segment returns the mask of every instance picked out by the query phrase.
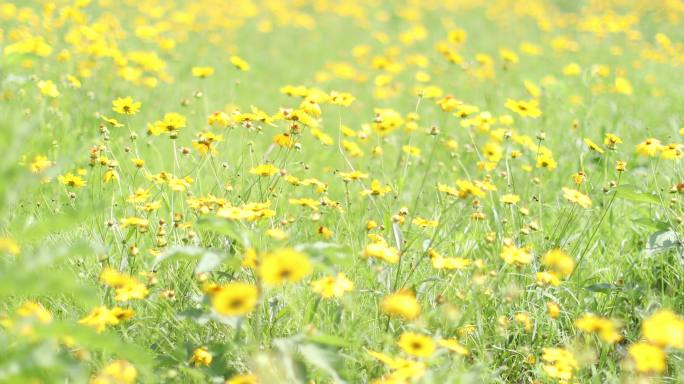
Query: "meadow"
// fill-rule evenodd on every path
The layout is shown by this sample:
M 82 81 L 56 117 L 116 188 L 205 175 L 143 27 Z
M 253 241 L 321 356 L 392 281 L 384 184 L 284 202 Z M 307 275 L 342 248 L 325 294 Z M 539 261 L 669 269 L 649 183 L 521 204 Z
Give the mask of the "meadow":
M 680 0 L 529 0 L 204 0 L 192 1 L 140 0 L 0 0 L 0 383 L 146 383 L 537 383 L 684 383 L 684 169 L 684 3 Z

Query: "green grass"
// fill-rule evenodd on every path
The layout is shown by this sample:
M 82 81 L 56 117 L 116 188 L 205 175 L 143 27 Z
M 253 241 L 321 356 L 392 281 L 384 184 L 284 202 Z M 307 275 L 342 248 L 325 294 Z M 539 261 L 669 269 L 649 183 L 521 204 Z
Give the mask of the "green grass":
M 197 4 L 146 1 L 139 5 L 91 4 L 82 9 L 84 22 L 45 17 L 42 1 L 14 3 L 31 17 L 16 17 L 8 3 L 0 3 L 0 238 L 0 382 L 89 382 L 113 360 L 124 359 L 136 367 L 139 382 L 223 382 L 236 374 L 255 373 L 262 382 L 372 382 L 392 371 L 368 354 L 368 350 L 427 364 L 425 372 L 412 380 L 421 383 L 558 383 L 543 369 L 543 348 L 567 348 L 579 362 L 571 380 L 584 383 L 679 382 L 684 378 L 683 356 L 673 333 L 664 372 L 636 372 L 627 350 L 645 337 L 640 325 L 660 308 L 684 314 L 681 198 L 675 186 L 682 181 L 680 143 L 674 160 L 639 155 L 634 146 L 652 137 L 666 145 L 680 140 L 684 43 L 679 20 L 684 14 L 658 2 L 606 6 L 620 16 L 635 14 L 635 23 L 602 36 L 582 27 L 590 18 L 611 18 L 604 8 L 585 2 L 541 2 L 537 5 L 497 1 L 449 6 L 445 3 L 358 2 L 363 13 L 353 19 L 311 2 L 282 2 L 283 8 L 256 1 L 254 14 L 244 2 L 204 1 Z M 273 135 L 291 131 L 290 120 L 210 127 L 206 119 L 214 112 L 250 111 L 252 105 L 274 117 L 281 108 L 298 108 L 302 100 L 279 91 L 288 84 L 351 93 L 356 99 L 348 108 L 322 102 L 318 128 L 332 138 L 333 145 L 323 145 L 304 124 L 293 133 L 295 147 L 273 146 Z M 258 272 L 240 265 L 248 247 L 260 254 L 292 246 L 312 260 L 313 272 L 298 282 L 269 287 Z M 236 280 L 260 287 L 258 305 L 244 317 L 217 316 L 203 287 L 210 282 L 222 285 Z M 219 197 L 233 205 L 270 201 L 274 216 L 253 221 L 228 219 L 191 209 L 188 198 Z M 413 358 L 396 345 L 402 333 L 411 331 L 437 339 L 455 338 L 471 352 L 463 357 L 440 348 L 429 358 Z M 120 303 L 98 277 L 107 266 L 133 276 L 150 290 L 144 299 Z M 556 247 L 568 253 L 577 266 L 557 287 L 537 284 L 536 273 L 545 269 L 542 255 Z M 388 316 L 382 309 L 382 299 L 401 288 L 414 291 L 423 311 L 414 321 Z M 132 308 L 133 317 L 100 333 L 77 322 L 98 306 Z M 578 329 L 574 322 L 587 312 L 617 321 L 622 340 L 611 344 Z M 372 129 L 376 108 L 392 108 L 405 119 L 413 111 L 420 116 L 414 132 L 401 127 L 383 137 Z M 356 287 L 341 298 L 323 299 L 311 289 L 310 281 L 343 271 Z M 110 23 L 102 37 L 114 54 L 96 56 L 72 39 L 75 33 L 99 22 Z M 162 71 L 142 70 L 143 77 L 158 79 L 155 87 L 122 78 L 122 68 L 138 70 L 134 52 L 154 53 L 163 62 Z M 479 197 L 457 198 L 438 191 L 438 184 L 456 186 L 456 180 L 488 180 L 497 188 Z M 523 117 L 505 107 L 506 100 L 532 99 L 523 83 L 527 79 L 541 88 L 539 118 Z M 146 134 L 147 125 L 174 111 L 188 118 L 175 140 Z M 371 233 L 382 236 L 402 254 L 397 264 L 362 257 Z M 456 26 L 468 32 L 465 43 L 448 45 L 463 57 L 462 65 L 450 63 L 435 48 Z M 533 261 L 520 267 L 505 264 L 500 254 L 507 243 L 529 247 Z M 473 263 L 457 272 L 432 268 L 428 246 L 446 257 L 463 257 Z M 41 36 L 53 49 L 49 56 L 7 48 L 28 36 Z M 186 191 L 175 192 L 145 176 L 162 172 L 194 179 Z M 448 94 L 480 110 L 465 118 L 442 110 L 437 101 Z M 201 155 L 191 144 L 203 130 L 224 136 L 213 155 Z M 434 98 L 414 93 L 416 71 L 426 71 L 444 95 Z M 148 189 L 161 208 L 145 213 L 126 199 L 139 188 Z M 143 103 L 139 113 L 127 117 L 112 111 L 112 99 L 128 96 Z M 39 302 L 53 316 L 48 324 L 17 311 L 27 301 Z M 289 203 L 289 198 L 334 199 L 340 207 L 320 206 L 317 212 Z M 479 165 L 488 142 L 498 141 L 502 155 L 488 171 Z M 57 176 L 86 168 L 84 188 L 65 187 Z M 562 187 L 576 188 L 592 198 L 586 209 L 563 198 Z M 558 165 L 554 170 L 535 167 L 540 154 L 534 145 L 548 147 Z M 424 26 L 428 36 L 413 43 L 402 42 L 400 35 L 414 25 Z M 469 118 L 511 115 L 515 123 L 466 124 Z M 374 178 L 392 189 L 383 196 L 361 197 Z M 490 55 L 493 78 L 478 77 L 478 54 Z M 191 364 L 194 349 L 205 347 L 214 357 L 208 366 Z M 38 80 L 53 80 L 61 93 L 56 99 L 40 94 Z M 288 183 L 285 174 L 326 183 L 326 190 Z M 250 173 L 250 169 L 268 162 L 283 171 L 264 178 Z M 390 74 L 391 97 L 378 98 L 377 76 Z M 144 230 L 120 227 L 123 219 L 135 216 L 149 220 Z M 40 154 L 54 163 L 37 174 L 30 172 L 29 165 Z M 577 43 L 577 51 L 554 50 L 554 39 L 562 36 Z M 205 79 L 190 76 L 193 66 L 213 66 L 215 74 Z M 624 95 L 613 90 L 616 76 L 627 79 L 634 91 Z M 338 173 L 356 170 L 369 174 L 368 178 L 345 183 Z M 517 52 L 520 62 L 505 64 L 498 53 L 502 47 Z M 365 154 L 356 158 L 342 148 L 341 140 L 354 141 Z M 519 43 L 532 42 L 544 50 L 540 56 L 523 54 Z M 250 63 L 250 71 L 239 71 L 228 60 L 235 53 Z M 578 76 L 564 76 L 562 68 L 573 61 L 583 68 Z M 436 227 L 423 229 L 411 223 L 417 217 L 439 221 Z M 614 151 L 602 143 L 607 132 L 622 138 Z M 335 75 L 336 62 L 353 66 L 353 76 Z M 547 312 L 547 302 L 558 302 L 562 311 L 555 320 Z M 521 200 L 511 207 L 499 201 L 504 194 L 516 194 Z M 115 118 L 126 127 L 106 127 L 99 115 Z M 369 55 L 358 58 L 351 53 L 358 45 L 369 45 Z M 657 44 L 656 33 L 666 34 L 672 42 L 670 49 Z M 421 149 L 420 157 L 410 157 L 402 149 L 406 144 Z M 598 63 L 611 69 L 606 78 L 591 72 Z M 288 238 L 279 240 L 268 235 L 268 229 L 283 229 Z M 118 172 L 119 180 L 104 182 L 108 165 Z M 180 11 L 196 13 L 192 23 L 178 21 Z M 583 185 L 575 185 L 572 175 L 580 170 L 587 174 Z M 588 149 L 585 137 L 604 148 L 602 155 Z M 70 88 L 65 75 L 77 76 L 83 86 Z M 140 25 L 157 30 L 157 37 L 144 38 Z M 423 69 L 410 62 L 417 54 L 429 61 Z M 22 248 L 17 256 L 5 245 L 10 238 Z M 627 172 L 615 172 L 615 161 L 627 161 Z M 529 316 L 529 330 L 515 318 L 520 313 Z M 272 32 L 259 31 L 264 20 L 273 22 Z M 341 125 L 358 133 L 356 137 L 342 136 Z M 133 157 L 146 160 L 142 170 L 132 165 Z M 173 49 L 160 48 L 165 38 L 176 43 Z M 333 232 L 327 239 L 318 232 L 322 226 Z M 62 50 L 70 51 L 70 60 L 58 60 Z M 403 223 L 396 222 L 403 207 L 408 211 Z M 368 220 L 376 221 L 380 227 L 367 231 Z M 390 66 L 373 66 L 383 56 Z M 68 5 L 57 2 L 56 16 Z

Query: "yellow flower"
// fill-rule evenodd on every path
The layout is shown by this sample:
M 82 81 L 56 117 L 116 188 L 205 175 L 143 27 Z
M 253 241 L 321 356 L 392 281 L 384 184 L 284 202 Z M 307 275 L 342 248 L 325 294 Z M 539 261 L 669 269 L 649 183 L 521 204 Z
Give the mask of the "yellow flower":
M 256 375 L 252 374 L 238 374 L 233 376 L 224 383 L 227 384 L 258 384 L 258 379 Z
M 519 202 L 520 200 L 520 196 L 513 194 L 506 194 L 502 196 L 501 195 L 500 201 L 505 204 L 508 204 L 513 205 Z
M 627 163 L 624 161 L 617 160 L 615 168 L 617 172 L 624 172 L 626 169 Z
M 547 252 L 542 258 L 542 264 L 549 268 L 554 272 L 561 276 L 569 276 L 573 271 L 575 266 L 575 262 L 573 258 L 569 255 L 563 251 L 559 249 L 554 249 Z
M 614 87 L 615 92 L 621 94 L 628 95 L 632 95 L 633 91 L 633 88 L 630 82 L 626 78 L 622 77 L 616 77 Z
M 118 98 L 112 101 L 112 110 L 120 114 L 131 115 L 135 115 L 139 111 L 141 106 L 141 102 L 134 102 L 131 96 L 123 98 Z
M 400 113 L 392 109 L 377 108 L 374 110 L 375 114 L 375 118 L 371 126 L 373 130 L 377 132 L 380 136 L 384 136 L 397 129 L 404 124 L 404 120 Z
M 371 257 L 379 259 L 387 262 L 391 264 L 394 264 L 398 262 L 400 257 L 398 250 L 396 248 L 388 246 L 384 240 L 379 242 L 373 242 L 367 245 L 364 250 L 363 257 Z
M 312 282 L 311 285 L 313 291 L 325 298 L 338 297 L 342 297 L 347 292 L 354 290 L 354 283 L 350 280 L 347 277 L 344 273 L 338 273 L 337 276 L 327 276 Z
M 420 148 L 414 146 L 404 145 L 402 147 L 402 151 L 406 154 L 413 157 L 420 158 L 421 150 Z
M 51 80 L 48 80 L 44 81 L 42 80 L 37 83 L 37 85 L 42 95 L 53 98 L 56 98 L 60 96 L 60 93 L 57 87 Z
M 637 372 L 644 373 L 664 373 L 667 367 L 666 356 L 664 351 L 658 347 L 644 342 L 638 342 L 631 345 L 628 349 L 628 354 L 634 363 Z
M 543 286 L 551 285 L 552 286 L 559 286 L 561 282 L 559 278 L 556 274 L 546 271 L 536 272 L 536 281 L 538 285 Z
M 257 287 L 247 283 L 233 282 L 218 287 L 211 296 L 211 302 L 212 306 L 217 313 L 226 316 L 243 316 L 253 311 L 257 303 L 259 294 Z
M 64 175 L 60 175 L 58 178 L 59 182 L 67 186 L 73 187 L 76 188 L 81 188 L 85 186 L 86 182 L 81 176 L 72 174 L 70 171 L 69 173 L 68 173 Z
M 66 79 L 72 87 L 77 89 L 81 88 L 82 85 L 80 80 L 79 79 L 72 75 L 68 74 L 66 77 Z
M 205 78 L 209 77 L 213 75 L 215 71 L 213 67 L 209 66 L 202 67 L 196 66 L 191 68 L 191 73 L 192 71 L 192 76 L 200 78 Z
M 126 218 L 122 218 L 119 223 L 121 228 L 124 229 L 130 227 L 136 227 L 141 230 L 143 230 L 147 228 L 149 224 L 149 222 L 147 219 L 138 217 L 130 217 Z
M 510 245 L 508 246 L 504 246 L 501 253 L 501 257 L 506 264 L 521 265 L 530 264 L 532 260 L 532 256 L 528 249 L 524 248 L 519 248 L 514 245 Z
M 32 317 L 36 319 L 40 322 L 44 324 L 48 324 L 52 322 L 53 318 L 52 314 L 41 304 L 37 302 L 31 301 L 25 301 L 16 311 L 17 315 L 24 317 Z
M 538 168 L 545 168 L 548 170 L 553 170 L 557 167 L 557 163 L 553 157 L 550 153 L 542 153 L 537 157 L 536 166 Z
M 586 209 L 590 207 L 592 203 L 591 199 L 586 195 L 577 190 L 569 188 L 563 187 L 562 189 L 564 198 L 569 201 L 577 204 Z
M 553 319 L 557 319 L 560 314 L 560 309 L 561 311 L 559 304 L 555 302 L 547 302 L 546 304 L 548 315 Z
M 119 323 L 132 317 L 134 313 L 132 309 L 125 309 L 117 307 L 110 309 L 105 306 L 95 307 L 86 317 L 79 320 L 78 323 L 93 327 L 99 333 L 103 332 L 107 326 L 120 324 Z
M 420 217 L 415 217 L 411 223 L 415 225 L 422 228 L 435 228 L 440 223 L 436 220 L 431 220 Z
M 392 188 L 388 185 L 383 186 L 379 180 L 372 180 L 370 189 L 365 189 L 360 192 L 361 196 L 382 196 L 392 191 Z
M 165 114 L 163 119 L 155 122 L 147 126 L 148 133 L 157 136 L 161 135 L 163 133 L 169 133 L 173 139 L 176 137 L 180 128 L 186 127 L 186 117 L 178 113 L 172 112 Z
M 545 373 L 551 377 L 566 381 L 572 379 L 574 372 L 578 367 L 577 360 L 571 352 L 562 348 L 543 348 L 542 353 L 542 359 L 544 362 L 543 369 Z
M 381 304 L 383 312 L 391 316 L 397 316 L 409 320 L 417 319 L 421 312 L 421 308 L 419 302 L 417 301 L 413 292 L 408 290 L 402 290 L 385 297 Z
M 603 149 L 591 140 L 588 138 L 584 138 L 585 145 L 586 144 L 589 148 L 589 149 L 596 152 L 600 154 L 602 154 L 604 153 Z
M 657 153 L 661 146 L 661 143 L 658 139 L 650 138 L 636 145 L 636 151 L 638 155 L 650 157 L 654 157 Z
M 658 311 L 643 321 L 641 328 L 642 335 L 650 342 L 663 348 L 667 347 L 676 348 L 684 348 L 684 319 L 668 309 L 663 309 Z
M 127 274 L 121 273 L 111 268 L 107 268 L 100 274 L 100 280 L 106 285 L 115 288 L 115 300 L 124 302 L 129 300 L 144 299 L 148 294 L 148 290 L 145 285 Z
M 569 76 L 576 76 L 580 74 L 581 74 L 582 70 L 579 64 L 575 63 L 570 63 L 565 66 L 564 66 L 562 71 L 564 75 Z
M 351 181 L 363 179 L 367 179 L 368 178 L 368 174 L 355 170 L 356 171 L 348 172 L 340 172 L 336 174 L 341 177 L 344 181 Z
M 532 82 L 528 80 L 524 80 L 523 84 L 525 88 L 530 95 L 531 96 L 536 99 L 540 97 L 541 95 L 541 91 L 539 87 L 535 84 Z
M 289 282 L 292 283 L 299 281 L 311 273 L 313 268 L 311 263 L 307 255 L 290 248 L 283 248 L 264 254 L 259 269 L 259 275 L 266 285 L 273 286 Z
M 530 331 L 532 328 L 532 321 L 528 313 L 518 313 L 514 316 L 514 320 L 521 325 L 522 325 L 525 331 Z
M 316 213 L 319 209 L 320 203 L 319 201 L 308 198 L 302 198 L 298 199 L 294 198 L 290 198 L 292 199 L 289 199 L 289 204 L 296 205 L 297 205 L 308 208 Z
M 465 347 L 460 344 L 456 339 L 441 339 L 436 341 L 438 345 L 447 349 L 452 352 L 456 353 L 460 355 L 465 356 L 469 355 L 469 350 Z
M 508 99 L 505 104 L 505 107 L 523 117 L 530 117 L 535 118 L 540 117 L 542 113 L 539 107 L 539 103 L 537 99 L 523 100 L 518 100 Z
M 219 152 L 213 147 L 213 144 L 223 141 L 223 135 L 217 135 L 210 132 L 202 132 L 197 134 L 197 140 L 193 140 L 192 145 L 199 151 L 201 155 L 205 155 L 208 153 L 215 154 Z
M 604 138 L 604 145 L 611 149 L 616 149 L 614 148 L 618 145 L 616 144 L 621 144 L 622 142 L 621 138 L 614 134 L 610 133 L 606 133 L 605 137 Z
M 426 358 L 431 356 L 434 352 L 436 348 L 434 341 L 430 337 L 411 332 L 403 332 L 397 344 L 407 353 L 413 356 Z
M 574 173 L 572 176 L 573 180 L 577 185 L 581 185 L 584 181 L 586 177 L 586 173 L 582 171 L 581 171 Z
M 238 69 L 242 71 L 249 71 L 251 67 L 250 66 L 245 60 L 238 56 L 235 56 L 235 55 L 230 57 L 230 62 Z
M 260 176 L 265 176 L 263 177 L 271 176 L 279 172 L 278 168 L 271 164 L 264 164 L 251 168 L 249 172 L 251 174 L 252 174 Z
M 4 252 L 14 256 L 19 255 L 21 249 L 18 243 L 14 239 L 7 237 L 0 237 L 0 252 Z
M 33 173 L 39 173 L 51 166 L 52 166 L 53 162 L 49 160 L 46 156 L 38 155 L 36 156 L 35 156 L 33 160 L 29 166 L 30 171 Z
M 585 314 L 575 321 L 575 326 L 582 331 L 590 333 L 597 333 L 602 340 L 611 344 L 622 340 L 622 337 L 618 331 L 618 327 L 614 321 L 597 316 L 593 314 Z
M 203 365 L 206 366 L 210 365 L 213 359 L 213 355 L 204 347 L 201 347 L 194 350 L 192 355 L 190 359 L 190 362 L 197 366 Z
M 483 197 L 486 195 L 484 190 L 480 188 L 472 182 L 467 180 L 457 180 L 456 183 L 459 198 L 466 198 L 470 196 L 479 197 Z M 444 190 L 448 193 L 450 191 Z
M 355 97 L 349 93 L 343 92 L 331 91 L 329 96 L 329 100 L 331 104 L 343 106 L 349 106 L 355 101 Z
M 465 268 L 471 264 L 470 260 L 460 257 L 446 257 L 439 256 L 431 258 L 433 268 L 437 269 L 454 270 L 460 270 Z
M 373 351 L 368 351 L 368 354 L 380 361 L 391 369 L 391 373 L 372 383 L 406 383 L 421 378 L 426 372 L 427 368 L 426 363 L 398 358 L 393 358 L 382 353 Z
M 116 360 L 111 362 L 101 370 L 98 375 L 91 379 L 90 384 L 132 384 L 136 382 L 138 375 L 137 369 L 130 362 L 123 360 Z

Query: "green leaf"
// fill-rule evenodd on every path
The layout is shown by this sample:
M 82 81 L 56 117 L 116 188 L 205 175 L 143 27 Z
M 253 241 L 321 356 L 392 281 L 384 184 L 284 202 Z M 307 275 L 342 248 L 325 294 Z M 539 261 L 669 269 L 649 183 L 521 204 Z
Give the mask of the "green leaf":
M 647 203 L 650 204 L 661 205 L 661 201 L 657 195 L 649 193 L 642 192 L 638 190 L 633 186 L 629 184 L 619 185 L 616 192 L 617 193 L 616 197 L 627 200 L 635 202 Z
M 650 218 L 642 217 L 644 218 L 632 219 L 631 221 L 636 224 L 657 230 L 666 230 L 669 228 L 669 224 L 666 222 L 655 220 Z
M 211 271 L 221 264 L 224 258 L 224 257 L 204 248 L 192 246 L 177 246 L 169 249 L 157 258 L 154 263 L 153 268 L 156 269 L 163 263 L 174 260 L 192 260 L 199 259 L 195 271 L 197 274 Z
M 613 284 L 609 283 L 600 283 L 591 285 L 585 287 L 585 289 L 592 292 L 603 293 L 608 293 L 612 291 L 620 289 L 619 288 L 619 287 Z
M 656 253 L 662 252 L 675 247 L 680 247 L 681 245 L 678 234 L 672 230 L 660 230 L 650 235 L 648 240 L 647 245 L 645 250 L 648 255 L 652 255 Z
M 207 251 L 202 256 L 195 269 L 195 274 L 199 274 L 209 272 L 213 270 L 220 265 L 223 259 L 222 257 L 215 253 Z
M 315 367 L 320 369 L 330 375 L 335 383 L 346 383 L 339 375 L 334 366 L 337 361 L 337 356 L 334 352 L 319 347 L 313 344 L 301 344 L 298 349 L 304 360 Z
M 344 339 L 340 337 L 333 335 L 319 333 L 312 335 L 306 337 L 306 341 L 312 343 L 329 346 L 343 348 L 347 347 L 351 344 Z
M 65 295 L 79 303 L 86 306 L 92 306 L 97 304 L 97 295 L 92 293 L 98 291 L 93 287 L 80 282 L 72 273 L 56 268 L 45 268 L 25 269 L 20 267 L 13 269 L 10 264 L 9 268 L 0 267 L 0 298 L 39 296 L 47 296 L 52 297 L 56 292 Z
M 249 246 L 250 240 L 246 232 L 240 228 L 240 223 L 231 220 L 216 218 L 201 218 L 197 224 L 198 228 L 225 236 L 233 240 L 241 243 L 245 246 Z

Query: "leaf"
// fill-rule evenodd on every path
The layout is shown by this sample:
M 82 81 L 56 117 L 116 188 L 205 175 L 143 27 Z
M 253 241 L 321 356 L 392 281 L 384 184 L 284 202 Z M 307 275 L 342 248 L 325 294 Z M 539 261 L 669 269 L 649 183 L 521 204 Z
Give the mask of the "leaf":
M 305 253 L 312 257 L 325 259 L 328 265 L 334 265 L 339 266 L 349 262 L 349 255 L 351 251 L 349 247 L 341 244 L 325 242 L 314 242 L 316 243 L 299 244 L 294 247 L 297 251 Z
M 648 242 L 645 250 L 648 255 L 653 255 L 653 254 L 668 250 L 668 249 L 681 246 L 678 234 L 672 230 L 661 230 L 655 232 L 649 236 Z
M 217 254 L 212 252 L 206 251 L 202 256 L 195 269 L 195 274 L 199 274 L 209 272 L 218 267 L 221 263 L 223 258 Z
M 631 221 L 636 224 L 657 230 L 666 230 L 669 228 L 669 224 L 666 222 L 655 220 L 650 218 L 642 217 L 644 218 L 632 219 Z
M 73 338 L 79 346 L 100 351 L 106 354 L 129 360 L 137 363 L 141 366 L 146 366 L 152 363 L 154 359 L 150 352 L 144 348 L 135 344 L 128 342 L 124 342 L 116 333 L 112 332 L 97 333 L 91 329 L 74 323 L 63 321 L 55 321 L 51 324 L 36 328 L 36 333 L 45 338 L 51 337 L 60 338 L 67 335 Z
M 94 306 L 97 302 L 97 296 L 92 294 L 97 290 L 94 287 L 79 281 L 75 275 L 67 271 L 56 268 L 38 268 L 30 269 L 20 268 L 12 269 L 10 265 L 8 269 L 0 267 L 0 299 L 14 297 L 47 296 L 51 296 L 58 292 L 62 293 L 77 302 L 86 306 Z
M 334 335 L 331 335 L 319 333 L 305 337 L 307 342 L 312 343 L 329 346 L 344 348 L 349 346 L 349 342 L 342 338 Z
M 654 194 L 646 193 L 638 191 L 633 185 L 625 184 L 618 186 L 616 193 L 617 193 L 616 197 L 630 201 L 639 202 L 658 205 L 662 204 L 660 199 Z
M 334 367 L 337 355 L 331 351 L 319 347 L 313 344 L 303 344 L 299 346 L 299 351 L 306 362 L 322 370 L 330 375 L 335 383 L 346 383 L 339 375 L 337 371 Z
M 613 284 L 609 283 L 600 283 L 591 285 L 585 287 L 585 289 L 592 292 L 603 293 L 608 293 L 611 291 L 620 289 L 619 288 L 619 287 Z
M 179 246 L 171 248 L 158 257 L 154 262 L 153 269 L 157 269 L 163 262 L 167 262 L 171 260 L 184 259 L 195 259 L 199 258 L 195 271 L 197 274 L 211 271 L 221 264 L 224 258 L 221 256 L 209 250 L 200 247 L 190 246 Z
M 239 242 L 248 247 L 250 243 L 248 236 L 239 227 L 238 223 L 230 220 L 215 218 L 203 218 L 198 221 L 197 226 L 198 228 L 213 232 L 227 237 L 235 241 Z
M 393 222 L 392 226 L 392 230 L 394 237 L 396 248 L 400 251 L 402 250 L 403 240 L 403 236 L 400 228 L 398 224 Z

